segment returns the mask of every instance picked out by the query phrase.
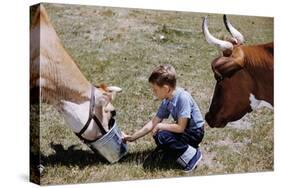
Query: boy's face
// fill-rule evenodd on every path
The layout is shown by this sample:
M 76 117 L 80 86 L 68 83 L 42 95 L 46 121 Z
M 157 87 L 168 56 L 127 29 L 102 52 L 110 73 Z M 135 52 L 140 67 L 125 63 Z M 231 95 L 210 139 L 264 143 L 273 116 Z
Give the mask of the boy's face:
M 162 87 L 155 84 L 150 83 L 153 93 L 158 99 L 162 100 L 168 98 L 171 90 L 171 88 L 167 85 L 162 86 Z

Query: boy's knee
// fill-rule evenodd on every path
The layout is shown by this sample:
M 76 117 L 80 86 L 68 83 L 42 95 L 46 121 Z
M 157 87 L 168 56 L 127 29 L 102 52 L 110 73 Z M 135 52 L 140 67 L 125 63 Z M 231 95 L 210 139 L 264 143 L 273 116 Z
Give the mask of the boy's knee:
M 157 145 L 167 145 L 169 142 L 170 144 L 170 142 L 172 138 L 173 137 L 171 133 L 167 131 L 160 131 L 156 133 L 153 137 Z

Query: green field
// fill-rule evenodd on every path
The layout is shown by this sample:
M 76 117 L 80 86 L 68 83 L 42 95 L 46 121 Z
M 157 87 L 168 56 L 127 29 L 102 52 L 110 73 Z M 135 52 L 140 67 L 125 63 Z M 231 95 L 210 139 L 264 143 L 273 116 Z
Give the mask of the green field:
M 213 92 L 215 81 L 210 63 L 218 54 L 218 50 L 214 47 L 208 45 L 203 36 L 201 26 L 203 16 L 209 15 L 209 28 L 211 33 L 219 38 L 229 36 L 223 24 L 222 15 L 214 14 L 148 10 L 111 8 L 87 6 L 76 6 L 53 4 L 45 4 L 46 9 L 55 28 L 64 46 L 89 81 L 94 84 L 105 83 L 121 87 L 123 90 L 113 103 L 117 111 L 117 123 L 123 132 L 132 133 L 141 127 L 155 115 L 159 101 L 154 101 L 147 80 L 153 68 L 160 64 L 168 63 L 174 66 L 178 75 L 178 85 L 187 89 L 197 102 L 203 114 L 207 112 Z M 109 164 L 95 154 L 74 135 L 57 111 L 51 106 L 43 104 L 40 109 L 40 143 L 41 159 L 45 169 L 41 177 L 41 184 L 59 184 L 110 181 L 145 179 L 186 176 L 190 176 L 269 171 L 273 171 L 274 151 L 274 116 L 273 111 L 263 108 L 249 114 L 238 122 L 229 124 L 225 129 L 212 129 L 206 126 L 206 134 L 201 146 L 203 158 L 199 166 L 194 172 L 187 174 L 178 169 L 168 169 L 144 170 L 142 164 L 147 154 L 155 148 L 155 143 L 150 135 L 129 144 L 129 154 L 117 164 Z M 244 36 L 247 44 L 263 43 L 273 41 L 273 18 L 228 15 L 230 21 Z M 164 35 L 164 39 L 159 38 Z

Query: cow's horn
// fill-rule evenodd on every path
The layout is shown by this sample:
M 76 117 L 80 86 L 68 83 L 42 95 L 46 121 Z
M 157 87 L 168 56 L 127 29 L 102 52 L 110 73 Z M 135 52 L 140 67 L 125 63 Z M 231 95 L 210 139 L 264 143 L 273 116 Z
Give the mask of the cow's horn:
M 209 44 L 217 46 L 219 48 L 223 51 L 229 49 L 227 50 L 232 50 L 233 48 L 233 44 L 229 42 L 218 39 L 211 35 L 208 29 L 208 19 L 206 15 L 203 20 L 202 28 L 203 32 L 204 35 L 206 39 Z
M 226 16 L 225 14 L 223 17 L 224 23 L 226 28 L 233 37 L 237 40 L 238 44 L 243 44 L 244 42 L 244 38 L 242 34 L 236 29 L 232 26 Z

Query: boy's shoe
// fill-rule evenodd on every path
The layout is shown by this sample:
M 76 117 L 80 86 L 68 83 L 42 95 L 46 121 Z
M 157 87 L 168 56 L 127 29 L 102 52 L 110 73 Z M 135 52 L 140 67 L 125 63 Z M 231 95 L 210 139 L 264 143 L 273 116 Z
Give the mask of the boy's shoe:
M 196 149 L 196 153 L 193 158 L 189 161 L 187 165 L 184 169 L 185 172 L 190 172 L 195 169 L 202 158 L 202 154 L 200 150 L 198 149 L 200 148 Z

